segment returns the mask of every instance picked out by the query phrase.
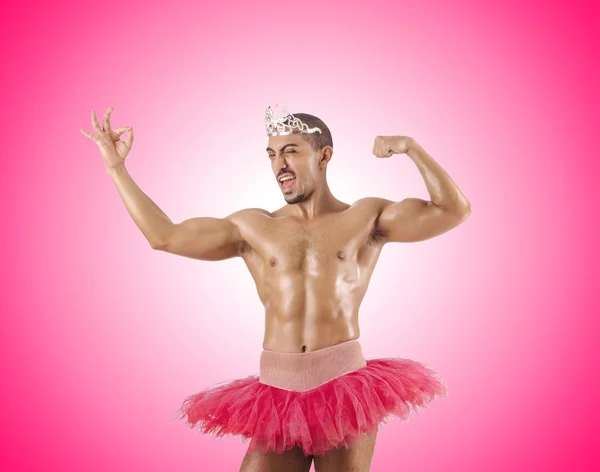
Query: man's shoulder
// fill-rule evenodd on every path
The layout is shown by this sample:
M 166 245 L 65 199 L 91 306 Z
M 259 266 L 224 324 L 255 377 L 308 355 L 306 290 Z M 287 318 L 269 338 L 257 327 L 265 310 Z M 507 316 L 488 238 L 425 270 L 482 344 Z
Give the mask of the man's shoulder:
M 262 214 L 268 214 L 270 213 L 266 210 L 261 208 L 244 208 L 246 209 L 241 209 L 231 214 L 241 215 Z
M 364 208 L 380 213 L 385 207 L 393 202 L 387 199 L 378 197 L 363 197 L 354 202 L 352 206 Z
M 234 212 L 227 216 L 227 220 L 228 219 L 234 222 L 240 222 L 256 216 L 262 215 L 271 216 L 271 213 L 261 208 L 246 208 Z

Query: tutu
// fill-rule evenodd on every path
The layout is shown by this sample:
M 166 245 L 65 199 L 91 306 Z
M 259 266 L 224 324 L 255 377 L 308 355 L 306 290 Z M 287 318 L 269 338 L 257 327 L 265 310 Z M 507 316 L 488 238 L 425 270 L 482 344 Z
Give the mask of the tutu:
M 230 434 L 240 436 L 244 442 L 249 442 L 249 451 L 273 452 L 282 453 L 296 446 L 301 447 L 305 455 L 322 455 L 332 448 L 348 447 L 364 433 L 376 430 L 391 417 L 407 420 L 411 412 L 428 405 L 434 398 L 446 396 L 446 388 L 434 372 L 422 364 L 409 359 L 395 358 L 363 360 L 363 367 L 341 375 L 306 391 L 288 390 L 263 383 L 259 374 L 212 387 L 187 397 L 176 414 L 176 419 L 186 418 L 186 425 L 203 434 L 213 434 L 218 437 Z M 296 356 L 309 356 L 314 353 L 310 352 Z M 356 339 L 351 344 L 359 346 Z

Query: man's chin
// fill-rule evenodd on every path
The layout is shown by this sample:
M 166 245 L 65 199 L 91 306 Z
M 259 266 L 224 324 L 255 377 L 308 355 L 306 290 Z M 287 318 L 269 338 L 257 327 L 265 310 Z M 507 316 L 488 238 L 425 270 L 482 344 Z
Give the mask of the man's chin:
M 290 195 L 288 196 L 284 195 L 284 198 L 287 204 L 295 204 L 300 202 L 304 200 L 304 195 L 302 194 L 298 194 L 300 195 Z

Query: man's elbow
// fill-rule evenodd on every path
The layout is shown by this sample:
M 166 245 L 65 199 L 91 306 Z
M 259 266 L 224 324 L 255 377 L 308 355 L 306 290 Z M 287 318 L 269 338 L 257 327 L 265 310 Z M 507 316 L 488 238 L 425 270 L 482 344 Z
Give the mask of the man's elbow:
M 471 212 L 471 205 L 468 201 L 467 203 L 463 204 L 456 208 L 451 208 L 453 209 L 447 208 L 446 210 L 447 214 L 451 215 L 456 221 L 459 224 L 466 220 L 470 216 Z
M 158 250 L 165 251 L 167 247 L 167 244 L 163 242 L 159 241 L 149 241 L 150 247 L 155 250 Z
M 461 212 L 462 218 L 465 219 L 469 217 L 472 211 L 471 203 L 470 202 L 466 202 Z

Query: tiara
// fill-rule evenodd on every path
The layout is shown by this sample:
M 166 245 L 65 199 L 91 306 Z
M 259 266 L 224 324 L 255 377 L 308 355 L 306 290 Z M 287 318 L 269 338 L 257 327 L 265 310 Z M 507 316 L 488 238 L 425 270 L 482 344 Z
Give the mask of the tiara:
M 322 131 L 319 127 L 310 128 L 298 118 L 296 118 L 291 114 L 287 114 L 287 107 L 283 107 L 283 110 L 281 116 L 277 117 L 270 106 L 266 110 L 266 116 L 265 120 L 266 124 L 267 136 L 274 136 L 296 134 L 304 134 L 317 132 L 322 133 Z

